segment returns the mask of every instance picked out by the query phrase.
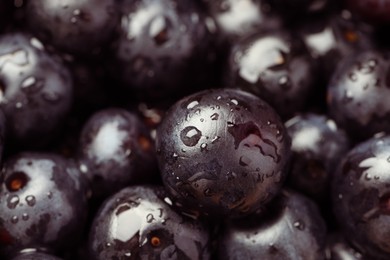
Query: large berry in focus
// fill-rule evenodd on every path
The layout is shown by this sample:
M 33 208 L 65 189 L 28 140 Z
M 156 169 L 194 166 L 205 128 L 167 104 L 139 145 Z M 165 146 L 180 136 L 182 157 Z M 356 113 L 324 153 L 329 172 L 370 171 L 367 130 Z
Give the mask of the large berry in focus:
M 163 180 L 168 189 L 183 207 L 183 211 L 190 211 L 195 215 L 203 214 L 224 215 L 235 217 L 248 214 L 255 211 L 274 196 L 279 190 L 284 180 L 286 167 L 290 153 L 290 142 L 285 129 L 279 117 L 267 103 L 249 93 L 238 90 L 226 89 L 210 90 L 197 93 L 178 101 L 167 113 L 157 132 L 156 142 L 159 164 Z

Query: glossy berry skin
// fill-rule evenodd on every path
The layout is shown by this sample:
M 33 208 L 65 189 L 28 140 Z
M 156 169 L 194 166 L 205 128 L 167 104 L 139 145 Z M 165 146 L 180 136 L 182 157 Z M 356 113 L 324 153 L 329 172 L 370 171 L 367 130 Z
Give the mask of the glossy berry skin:
M 63 65 L 59 59 L 54 56 L 47 53 L 43 45 L 35 38 L 29 35 L 20 33 L 13 33 L 0 36 L 0 106 L 3 110 L 7 120 L 8 138 L 14 142 L 22 146 L 41 146 L 48 142 L 55 134 L 71 107 L 73 86 L 71 76 L 67 68 Z
M 227 70 L 225 73 L 227 86 L 244 90 L 252 93 L 266 100 L 282 117 L 290 117 L 296 112 L 301 110 L 304 106 L 315 77 L 314 67 L 311 58 L 300 40 L 291 36 L 288 32 L 279 30 L 270 32 L 254 34 L 237 42 L 231 51 Z
M 7 257 L 11 256 L 19 251 L 29 248 L 38 248 L 55 251 L 68 249 L 78 242 L 77 238 L 83 228 L 86 215 L 86 183 L 82 176 L 73 163 L 59 156 L 52 154 L 30 153 L 21 153 L 5 161 L 0 177 L 0 255 Z
M 268 104 L 251 94 L 243 91 L 230 89 L 219 89 L 199 92 L 182 99 L 170 108 L 157 131 L 156 142 L 159 164 L 164 184 L 178 202 L 182 205 L 181 210 L 196 215 L 207 215 L 236 217 L 249 214 L 257 210 L 278 193 L 285 177 L 287 164 L 290 153 L 290 141 L 281 120 L 275 112 Z
M 368 21 L 375 24 L 390 24 L 390 0 L 344 0 L 347 6 L 350 10 L 363 18 Z
M 97 111 L 85 124 L 80 137 L 79 150 L 79 154 L 80 170 L 84 171 L 91 181 L 92 186 L 93 196 L 98 197 L 105 197 L 116 192 L 130 184 L 138 183 L 152 180 L 157 170 L 157 161 L 155 155 L 154 143 L 151 138 L 147 129 L 136 115 L 123 109 L 114 108 Z
M 335 14 L 327 16 L 324 18 L 320 17 L 316 19 L 312 19 L 308 22 L 304 23 L 298 30 L 310 54 L 319 65 L 319 69 L 320 83 L 324 81 L 326 86 L 326 84 L 341 60 L 347 57 L 352 56 L 354 52 L 374 47 L 373 37 L 374 33 L 374 28 L 362 22 L 347 10 L 343 10 Z
M 372 50 L 367 50 L 356 54 L 344 60 L 333 76 L 327 90 L 327 100 L 330 116 L 353 137 L 359 140 L 369 137 L 378 132 L 383 131 L 390 132 L 390 123 L 388 119 L 390 112 L 390 104 L 388 100 L 390 93 L 389 87 L 390 85 L 388 73 L 390 68 L 390 58 L 389 53 Z
M 124 88 L 133 90 L 140 99 L 157 100 L 181 97 L 185 93 L 191 93 L 193 81 L 197 82 L 198 78 L 207 73 L 207 65 L 212 60 L 213 52 L 209 52 L 213 31 L 206 26 L 205 18 L 195 1 L 187 0 L 141 0 L 133 1 L 127 0 L 122 3 L 121 22 L 119 37 L 113 47 L 113 54 L 115 60 L 110 68 L 114 76 L 121 78 Z
M 209 247 L 208 249 L 209 238 L 208 231 L 200 223 L 187 219 L 173 211 L 169 205 L 172 201 L 164 195 L 165 191 L 162 187 L 142 186 L 134 186 L 123 189 L 113 196 L 104 203 L 95 217 L 90 234 L 90 250 L 92 259 L 100 260 L 113 259 L 203 259 L 209 259 Z
M 272 202 L 262 215 L 255 215 L 251 216 L 247 219 L 239 220 L 236 222 L 228 222 L 223 229 L 220 235 L 219 244 L 219 259 L 267 259 L 271 260 L 288 259 L 302 259 L 313 260 L 324 259 L 324 251 L 326 230 L 324 222 L 315 203 L 309 199 L 295 192 L 287 190 L 283 190 Z
M 238 1 L 234 0 L 201 0 L 206 6 L 210 15 L 215 21 L 223 38 L 233 40 L 253 33 L 266 28 L 277 28 L 281 26 L 282 20 L 273 14 L 268 4 L 262 0 L 242 0 Z
M 28 1 L 25 10 L 26 23 L 31 31 L 45 41 L 51 44 L 57 48 L 70 53 L 88 55 L 97 54 L 105 43 L 111 39 L 119 21 L 119 13 L 117 1 L 113 0 L 81 0 L 77 1 L 71 0 L 38 0 L 34 1 Z
M 40 252 L 27 252 L 29 253 L 24 253 L 20 254 L 13 258 L 11 259 L 14 260 L 60 260 L 62 259 L 55 256 Z
M 306 194 L 312 198 L 323 199 L 328 197 L 329 185 L 333 174 L 337 166 L 343 155 L 347 153 L 349 149 L 349 141 L 347 135 L 342 129 L 338 128 L 335 122 L 326 116 L 316 114 L 308 113 L 296 116 L 285 123 L 287 130 L 292 142 L 291 151 L 292 149 L 292 157 L 289 177 L 289 181 L 293 187 Z
M 390 180 L 389 174 L 390 166 L 389 160 L 390 150 L 390 136 L 377 136 L 359 144 L 348 153 L 341 163 L 333 181 L 332 189 L 333 209 L 335 215 L 346 237 L 363 255 L 367 255 L 371 259 L 388 259 L 390 251 L 390 244 L 389 240 L 390 232 L 389 199 L 390 189 L 388 184 Z

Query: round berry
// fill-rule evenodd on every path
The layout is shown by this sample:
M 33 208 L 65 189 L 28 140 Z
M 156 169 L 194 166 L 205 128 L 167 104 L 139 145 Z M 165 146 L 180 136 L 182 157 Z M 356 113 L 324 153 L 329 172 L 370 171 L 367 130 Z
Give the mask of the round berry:
M 203 227 L 200 223 L 184 218 L 171 209 L 169 205 L 171 201 L 165 194 L 164 188 L 160 187 L 133 186 L 124 189 L 114 195 L 104 203 L 95 217 L 90 234 L 90 250 L 92 258 L 97 260 L 118 259 L 209 259 L 209 239 L 208 230 Z
M 267 202 L 279 191 L 286 174 L 286 167 L 290 153 L 290 140 L 279 117 L 269 105 L 252 94 L 243 91 L 230 89 L 219 89 L 200 92 L 182 99 L 170 108 L 157 131 L 156 142 L 159 164 L 164 184 L 183 207 L 196 215 L 200 214 L 236 217 L 254 212 Z

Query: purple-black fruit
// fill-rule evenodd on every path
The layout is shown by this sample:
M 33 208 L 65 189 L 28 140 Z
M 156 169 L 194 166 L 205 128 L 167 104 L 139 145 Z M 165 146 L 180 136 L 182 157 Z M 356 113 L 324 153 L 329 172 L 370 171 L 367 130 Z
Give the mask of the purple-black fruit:
M 236 217 L 253 213 L 278 193 L 286 176 L 286 168 L 290 153 L 290 140 L 279 117 L 269 105 L 257 97 L 244 91 L 229 89 L 219 89 L 200 92 L 184 98 L 171 107 L 157 131 L 156 144 L 160 169 L 164 184 L 182 206 L 182 210 L 190 211 L 195 215 L 210 215 Z

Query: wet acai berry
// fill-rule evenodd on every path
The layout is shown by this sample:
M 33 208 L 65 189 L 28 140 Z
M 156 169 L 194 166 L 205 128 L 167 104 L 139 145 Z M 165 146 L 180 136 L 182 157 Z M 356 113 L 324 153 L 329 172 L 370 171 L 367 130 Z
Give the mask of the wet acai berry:
M 390 232 L 390 205 L 389 201 L 390 195 L 390 189 L 388 184 L 390 180 L 389 174 L 390 166 L 390 136 L 382 136 L 378 135 L 358 145 L 349 152 L 341 163 L 332 183 L 332 188 L 333 210 L 341 229 L 349 241 L 364 255 L 368 257 L 367 259 L 388 259 L 390 251 L 390 244 L 389 240 Z
M 248 91 L 266 100 L 283 117 L 289 117 L 300 110 L 304 107 L 315 77 L 314 67 L 310 57 L 302 42 L 297 38 L 292 36 L 286 31 L 275 31 L 255 34 L 238 41 L 231 51 L 229 61 L 225 75 L 225 81 L 227 86 Z
M 27 34 L 17 33 L 5 34 L 0 36 L 0 106 L 3 110 L 7 120 L 7 125 L 8 141 L 25 147 L 30 146 L 42 146 L 48 142 L 51 138 L 55 137 L 63 120 L 71 108 L 73 83 L 71 76 L 68 70 L 59 59 L 54 56 L 47 53 L 43 44 L 36 38 Z
M 279 117 L 271 107 L 262 100 L 251 94 L 243 91 L 230 89 L 219 89 L 199 92 L 184 98 L 171 107 L 157 131 L 156 142 L 158 158 L 163 181 L 167 188 L 182 207 L 182 210 L 189 212 L 194 215 L 210 215 L 235 217 L 252 213 L 268 201 L 279 191 L 286 174 L 286 167 L 290 153 L 290 140 Z
M 45 0 L 35 0 L 27 2 L 25 9 L 26 24 L 33 33 L 43 40 L 66 52 L 87 55 L 97 54 L 106 43 L 111 39 L 119 21 L 119 15 L 118 4 L 116 0 L 84 0 L 80 1 L 66 0 L 59 1 Z
M 86 198 L 87 192 L 86 183 L 82 176 L 73 163 L 59 156 L 52 154 L 30 153 L 21 153 L 5 161 L 4 165 L 0 174 L 0 256 L 9 257 L 22 250 L 33 248 L 49 251 L 57 251 L 68 250 L 78 243 L 79 236 L 83 230 L 86 214 Z
M 290 173 L 288 178 L 291 185 L 302 192 L 313 198 L 320 199 L 328 198 L 328 192 L 330 181 L 339 162 L 344 154 L 346 154 L 349 148 L 349 141 L 347 135 L 342 129 L 338 128 L 335 122 L 331 119 L 323 115 L 313 114 L 309 113 L 299 115 L 289 120 L 285 123 L 287 130 L 292 142 L 291 151 L 292 149 L 292 157 L 290 169 Z
M 123 189 L 104 203 L 95 218 L 91 229 L 89 246 L 92 259 L 100 260 L 113 259 L 206 259 L 210 258 L 208 230 L 204 226 L 197 222 L 185 218 L 174 211 L 169 207 L 172 203 L 171 199 L 165 195 L 165 191 L 162 187 L 142 186 L 134 186 Z
M 266 1 L 260 0 L 201 0 L 206 6 L 210 15 L 214 20 L 220 31 L 223 38 L 230 40 L 236 39 L 253 33 L 266 28 L 279 28 L 282 23 L 281 19 L 272 13 L 270 6 Z
M 123 109 L 114 108 L 97 111 L 86 123 L 83 128 L 80 138 L 78 159 L 80 163 L 80 170 L 86 173 L 92 183 L 93 196 L 98 197 L 105 197 L 131 184 L 154 180 L 152 179 L 157 177 L 157 162 L 155 154 L 154 143 L 149 134 L 148 130 L 136 115 Z
M 186 0 L 177 1 L 173 0 L 141 0 L 135 1 L 125 0 L 122 4 L 120 34 L 113 48 L 113 55 L 115 59 L 110 67 L 114 77 L 118 77 L 122 80 L 124 88 L 133 90 L 142 99 L 155 100 L 181 97 L 185 93 L 191 93 L 192 88 L 191 83 L 198 80 L 202 75 L 207 74 L 207 64 L 213 60 L 213 52 L 210 48 L 213 31 L 207 27 L 204 15 L 196 3 L 196 1 Z
M 388 120 L 390 113 L 390 104 L 388 100 L 390 96 L 390 58 L 389 53 L 375 50 L 368 50 L 356 54 L 344 59 L 334 74 L 328 87 L 327 100 L 330 115 L 341 127 L 345 128 L 349 135 L 357 140 L 361 140 L 367 138 L 380 131 L 390 132 L 390 121 Z
M 253 215 L 246 219 L 228 222 L 221 233 L 219 241 L 219 259 L 267 259 L 271 260 L 288 259 L 302 259 L 313 260 L 324 259 L 325 238 L 326 232 L 325 224 L 320 214 L 317 206 L 314 202 L 298 193 L 288 190 L 284 190 L 276 197 L 262 215 Z

